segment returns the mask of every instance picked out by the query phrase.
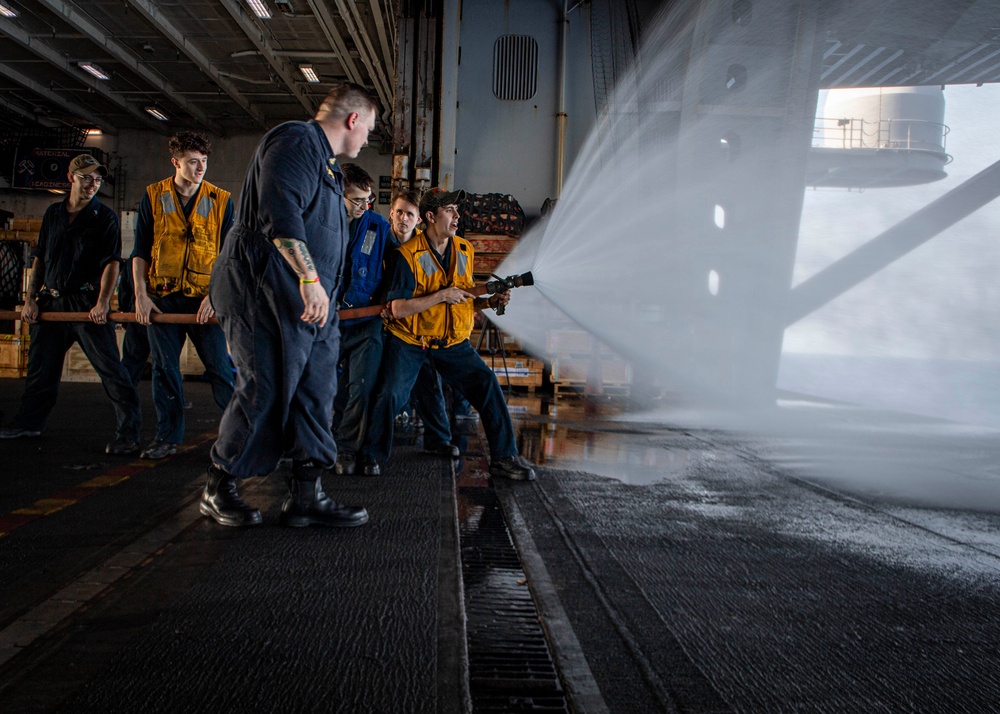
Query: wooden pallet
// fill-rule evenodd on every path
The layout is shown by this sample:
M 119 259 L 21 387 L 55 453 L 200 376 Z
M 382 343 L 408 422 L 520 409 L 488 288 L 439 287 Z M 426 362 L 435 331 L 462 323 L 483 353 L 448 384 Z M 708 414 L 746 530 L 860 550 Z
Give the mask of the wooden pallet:
M 553 388 L 553 392 L 555 396 L 583 396 L 586 392 L 586 382 L 564 382 L 552 382 Z M 600 387 L 600 394 L 608 396 L 629 396 L 631 389 L 631 384 L 617 384 L 603 383 Z

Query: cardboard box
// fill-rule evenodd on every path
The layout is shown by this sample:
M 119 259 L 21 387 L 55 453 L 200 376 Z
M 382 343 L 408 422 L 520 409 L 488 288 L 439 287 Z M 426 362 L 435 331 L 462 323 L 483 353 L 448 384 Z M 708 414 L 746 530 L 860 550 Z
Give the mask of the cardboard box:
M 611 386 L 621 386 L 631 384 L 632 378 L 630 364 L 618 358 L 598 358 L 595 363 L 591 358 L 569 357 L 560 357 L 552 360 L 551 379 L 553 383 L 566 384 L 579 384 L 586 383 L 591 372 L 601 384 Z
M 543 362 L 522 356 L 507 356 L 506 361 L 498 355 L 486 360 L 488 365 L 493 369 L 502 387 L 506 387 L 508 383 L 512 386 L 521 386 L 533 389 L 542 385 L 544 366 Z
M 564 356 L 587 357 L 591 356 L 595 350 L 603 358 L 616 358 L 614 352 L 604 343 L 584 330 L 569 328 L 548 330 L 546 348 L 548 354 L 555 356 Z

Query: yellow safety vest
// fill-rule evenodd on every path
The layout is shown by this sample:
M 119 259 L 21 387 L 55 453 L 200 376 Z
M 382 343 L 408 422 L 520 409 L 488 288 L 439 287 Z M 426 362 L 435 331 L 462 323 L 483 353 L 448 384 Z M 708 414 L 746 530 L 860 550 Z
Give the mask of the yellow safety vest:
M 172 177 L 146 187 L 153 213 L 153 244 L 149 277 L 150 286 L 155 295 L 164 295 L 180 291 L 189 296 L 202 297 L 208 294 L 208 285 L 213 265 L 219 254 L 222 224 L 230 193 L 206 181 L 201 183 L 190 214 L 186 219 L 174 187 L 174 179 Z
M 422 231 L 398 248 L 399 255 L 410 266 L 416 282 L 413 297 L 420 297 L 447 287 L 470 288 L 475 286 L 473 275 L 474 250 L 470 242 L 457 236 L 451 240 L 450 270 L 446 273 L 429 245 Z M 473 299 L 454 305 L 440 303 L 410 317 L 388 320 L 386 330 L 408 343 L 432 348 L 453 346 L 469 339 L 474 323 Z

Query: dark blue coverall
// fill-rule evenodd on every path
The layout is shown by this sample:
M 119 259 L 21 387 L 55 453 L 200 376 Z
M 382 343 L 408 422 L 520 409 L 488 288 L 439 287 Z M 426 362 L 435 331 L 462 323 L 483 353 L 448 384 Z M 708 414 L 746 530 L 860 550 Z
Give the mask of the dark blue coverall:
M 336 460 L 336 447 L 331 431 L 332 407 L 336 389 L 336 370 L 339 346 L 339 325 L 334 309 L 323 327 L 300 320 L 303 308 L 298 277 L 271 241 L 277 237 L 304 241 L 328 296 L 337 292 L 348 233 L 348 221 L 343 196 L 343 177 L 323 131 L 316 121 L 284 123 L 269 132 L 260 143 L 247 171 L 236 221 L 215 264 L 210 285 L 210 298 L 224 330 L 237 368 L 236 390 L 223 415 L 218 439 L 212 450 L 212 461 L 223 471 L 239 479 L 272 473 L 283 456 L 331 468 Z

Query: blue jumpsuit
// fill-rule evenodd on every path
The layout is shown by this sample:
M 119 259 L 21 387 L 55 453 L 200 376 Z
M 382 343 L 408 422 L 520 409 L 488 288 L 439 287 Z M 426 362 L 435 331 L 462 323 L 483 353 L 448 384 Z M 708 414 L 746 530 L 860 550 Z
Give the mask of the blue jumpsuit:
M 354 453 L 359 450 L 369 410 L 371 394 L 377 378 L 381 359 L 383 339 L 381 317 L 375 316 L 343 320 L 340 327 L 340 350 L 339 363 L 341 367 L 337 394 L 334 404 L 334 432 L 339 451 Z M 366 307 L 375 304 L 383 282 L 383 264 L 387 254 L 398 245 L 389 223 L 375 211 L 369 209 L 350 225 L 351 236 L 348 243 L 345 276 L 338 300 L 338 308 Z
M 237 370 L 236 390 L 221 419 L 219 437 L 212 450 L 213 463 L 231 476 L 246 478 L 271 473 L 282 456 L 331 468 L 336 460 L 336 446 L 331 432 L 332 406 L 336 390 L 336 369 L 339 346 L 338 320 L 333 309 L 324 327 L 300 320 L 303 307 L 298 277 L 271 241 L 278 237 L 304 241 L 328 296 L 337 292 L 348 234 L 348 221 L 343 196 L 343 176 L 318 122 L 285 122 L 263 137 L 247 170 L 236 221 L 215 264 L 210 285 L 210 298 L 225 332 Z

